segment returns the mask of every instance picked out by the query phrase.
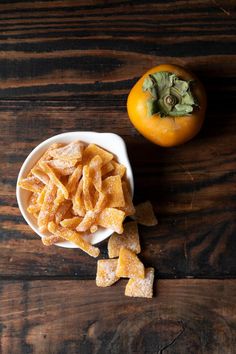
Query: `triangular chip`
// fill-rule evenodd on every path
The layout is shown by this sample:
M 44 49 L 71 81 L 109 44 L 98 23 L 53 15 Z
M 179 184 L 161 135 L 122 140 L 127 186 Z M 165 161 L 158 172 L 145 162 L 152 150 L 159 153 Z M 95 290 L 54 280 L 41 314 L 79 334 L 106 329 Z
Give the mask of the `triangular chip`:
M 135 253 L 128 249 L 124 247 L 121 247 L 120 250 L 116 274 L 118 277 L 133 278 L 140 278 L 144 279 L 145 275 L 144 266 L 143 264 L 136 255 Z
M 135 214 L 135 210 L 132 199 L 132 195 L 129 187 L 127 182 L 123 181 L 122 184 L 123 192 L 125 200 L 125 206 L 120 209 L 123 210 L 125 212 L 126 216 L 130 216 Z
M 103 165 L 101 173 L 102 173 L 102 176 L 104 176 L 111 172 L 114 168 L 113 164 L 111 163 L 113 162 L 108 162 L 107 164 Z
M 108 177 L 104 180 L 103 181 L 102 186 L 102 190 L 103 192 L 106 196 L 106 206 L 112 208 L 119 207 L 121 208 L 125 206 L 125 201 L 122 186 L 121 180 L 120 176 L 116 175 L 118 176 L 112 176 Z
M 131 218 L 137 221 L 137 223 L 147 226 L 154 226 L 158 224 L 157 218 L 156 217 L 154 213 L 152 205 L 150 201 L 146 201 L 146 202 L 138 204 L 135 208 L 136 211 L 134 216 L 130 216 L 133 217 Z
M 43 183 L 46 184 L 49 182 L 49 178 L 48 175 L 43 172 L 39 167 L 35 166 L 31 171 L 31 173 Z
M 118 260 L 116 259 L 101 259 L 103 260 L 98 260 L 97 265 L 96 284 L 97 286 L 101 287 L 105 287 L 110 286 L 120 279 L 116 275 L 116 271 Z
M 137 223 L 135 222 L 129 222 L 125 224 L 124 225 L 124 230 L 123 234 L 119 235 L 120 234 L 115 233 L 109 238 L 108 245 L 108 250 L 109 258 L 113 258 L 119 256 L 120 249 L 122 246 L 129 249 L 135 253 L 137 254 L 141 252 Z
M 94 156 L 98 155 L 101 157 L 102 161 L 102 165 L 104 165 L 106 164 L 113 159 L 113 155 L 107 151 L 101 148 L 94 144 L 89 144 L 85 149 L 83 155 L 83 163 L 84 165 L 88 163 Z
M 115 176 L 116 175 L 120 175 L 121 178 L 125 175 L 126 171 L 126 167 L 123 165 L 114 161 L 111 162 L 114 168 L 112 171 L 111 175 Z
M 105 208 L 100 214 L 98 217 L 97 222 L 97 224 L 105 228 L 107 228 L 111 229 L 119 234 L 121 234 L 123 231 L 123 222 L 125 217 L 125 213 L 123 211 L 113 208 Z
M 67 160 L 81 160 L 84 146 L 81 142 L 78 141 L 74 141 L 69 144 L 59 148 L 51 150 L 50 152 L 50 156 L 57 159 L 69 161 Z
M 129 280 L 126 286 L 125 291 L 125 295 L 128 296 L 133 297 L 137 297 L 152 298 L 153 296 L 153 292 L 154 272 L 154 268 L 149 268 L 145 269 L 145 278 L 143 279 L 134 278 L 130 279 Z

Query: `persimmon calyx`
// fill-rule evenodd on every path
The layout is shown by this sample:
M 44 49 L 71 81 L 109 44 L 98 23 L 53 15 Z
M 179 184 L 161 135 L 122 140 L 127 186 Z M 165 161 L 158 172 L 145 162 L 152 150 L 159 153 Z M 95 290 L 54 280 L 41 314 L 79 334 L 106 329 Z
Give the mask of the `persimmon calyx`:
M 159 72 L 148 75 L 145 79 L 142 87 L 143 91 L 147 91 L 150 93 L 150 97 L 147 101 L 147 111 L 149 116 L 152 116 L 154 114 L 158 114 L 162 117 L 170 116 L 173 117 L 177 117 L 189 115 L 193 112 L 194 108 L 199 106 L 191 91 L 191 85 L 194 81 L 186 81 L 181 79 L 176 75 L 172 73 L 162 71 L 164 72 Z

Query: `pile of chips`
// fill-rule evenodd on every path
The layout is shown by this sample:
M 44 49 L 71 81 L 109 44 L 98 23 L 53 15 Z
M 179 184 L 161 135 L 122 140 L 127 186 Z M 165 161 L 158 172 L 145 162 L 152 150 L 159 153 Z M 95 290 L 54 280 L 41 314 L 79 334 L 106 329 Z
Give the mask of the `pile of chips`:
M 133 217 L 136 221 L 127 222 L 124 226 L 124 230 L 123 234 L 114 233 L 109 239 L 108 244 L 108 253 L 109 259 L 98 260 L 97 267 L 96 284 L 100 287 L 105 287 L 110 286 L 116 282 L 121 278 L 130 278 L 125 289 L 125 296 L 152 298 L 153 294 L 154 268 L 145 268 L 143 264 L 139 259 L 137 255 L 141 252 L 137 222 L 143 225 L 149 226 L 153 226 L 157 224 L 157 220 L 155 216 L 150 202 L 146 202 L 136 206 L 136 213 Z
M 126 177 L 126 167 L 117 162 L 113 154 L 94 144 L 86 144 L 79 141 L 75 141 L 67 145 L 59 144 L 52 144 L 31 170 L 26 178 L 19 181 L 19 186 L 31 192 L 27 211 L 36 218 L 39 231 L 45 234 L 41 241 L 46 245 L 50 245 L 67 240 L 74 243 L 81 249 L 93 257 L 97 257 L 100 253 L 98 248 L 91 245 L 84 237 L 96 232 L 100 228 L 109 228 L 119 234 L 123 233 L 123 222 L 126 216 L 130 216 L 135 213 L 130 190 Z
M 126 168 L 117 162 L 113 154 L 94 144 L 86 144 L 76 141 L 66 145 L 60 144 L 52 144 L 31 170 L 26 178 L 19 181 L 19 186 L 31 192 L 27 211 L 36 219 L 39 230 L 44 234 L 42 241 L 47 246 L 60 242 L 69 241 L 75 244 L 81 249 L 93 257 L 98 257 L 100 252 L 99 248 L 93 246 L 87 241 L 89 236 L 101 228 L 108 228 L 114 231 L 108 242 L 108 251 L 109 259 L 98 260 L 97 267 L 96 284 L 101 287 L 111 286 L 121 278 L 129 278 L 125 291 L 125 296 L 144 297 L 151 298 L 153 294 L 154 268 L 145 268 L 137 256 L 141 251 L 137 223 L 148 226 L 156 225 L 157 221 L 150 201 L 140 204 L 134 208 L 130 189 L 126 176 Z M 127 222 L 123 227 L 123 221 L 129 215 L 134 221 Z

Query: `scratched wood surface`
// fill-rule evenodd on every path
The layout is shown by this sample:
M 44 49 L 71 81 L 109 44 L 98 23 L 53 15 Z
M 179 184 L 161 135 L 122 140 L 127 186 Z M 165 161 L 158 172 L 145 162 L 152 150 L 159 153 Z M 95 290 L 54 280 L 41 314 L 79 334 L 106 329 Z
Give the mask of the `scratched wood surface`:
M 236 253 L 236 119 L 235 110 L 236 70 L 236 21 L 234 0 L 158 1 L 38 1 L 17 0 L 9 2 L 0 1 L 0 241 L 0 354 L 33 353 L 161 353 L 183 354 L 208 353 L 235 353 L 235 299 Z M 97 289 L 94 284 L 96 261 L 78 250 L 68 250 L 56 247 L 46 248 L 23 220 L 16 203 L 15 186 L 18 172 L 27 155 L 38 143 L 55 134 L 77 130 L 88 130 L 117 133 L 125 139 L 135 178 L 135 202 L 151 199 L 159 220 L 158 227 L 139 227 L 142 246 L 141 258 L 145 264 L 154 266 L 158 278 L 156 297 L 149 302 L 123 298 L 124 282 L 110 289 Z M 126 111 L 127 94 L 140 75 L 152 66 L 166 62 L 187 66 L 194 71 L 205 85 L 208 96 L 208 107 L 206 121 L 201 133 L 186 145 L 170 149 L 164 149 L 153 145 L 139 135 L 129 122 Z M 107 256 L 106 241 L 100 245 L 102 258 Z M 69 302 L 65 303 L 63 295 L 68 295 Z
M 2 322 L 1 331 L 1 345 L 3 353 L 25 354 L 60 353 L 112 354 L 135 353 L 196 354 L 200 353 L 229 354 L 235 354 L 236 336 L 235 318 L 236 308 L 235 301 L 236 283 L 232 280 L 225 280 L 220 282 L 216 280 L 161 280 L 155 289 L 157 296 L 153 299 L 142 299 L 124 298 L 125 280 L 110 288 L 102 289 L 96 287 L 93 281 L 60 280 L 36 280 L 34 281 L 6 281 L 0 285 L 3 306 L 1 307 L 0 318 Z M 90 291 L 88 297 L 88 287 Z

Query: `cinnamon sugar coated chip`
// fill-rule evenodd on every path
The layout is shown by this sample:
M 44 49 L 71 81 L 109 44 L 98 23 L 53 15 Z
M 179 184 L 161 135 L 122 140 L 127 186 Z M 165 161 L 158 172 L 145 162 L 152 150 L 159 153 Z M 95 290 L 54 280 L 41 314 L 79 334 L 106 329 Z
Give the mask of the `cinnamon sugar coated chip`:
M 102 190 L 105 195 L 106 195 L 107 201 L 107 207 L 118 207 L 120 208 L 125 206 L 125 202 L 123 190 L 122 186 L 121 177 L 118 175 L 114 176 L 107 177 L 103 182 L 102 185 Z
M 133 219 L 137 221 L 137 223 L 147 226 L 154 226 L 158 224 L 157 218 L 156 217 L 154 213 L 152 205 L 150 201 L 146 201 L 146 202 L 138 204 L 135 208 L 136 210 L 135 215 L 132 216 Z
M 144 279 L 145 274 L 144 270 L 144 266 L 140 260 L 138 258 L 135 253 L 128 249 L 124 247 L 121 247 L 120 249 L 116 274 L 118 277 L 133 278 L 139 278 Z
M 154 268 L 146 268 L 145 271 L 145 278 L 143 279 L 134 278 L 130 279 L 129 280 L 126 286 L 125 291 L 125 295 L 131 297 L 137 297 L 152 298 L 153 296 L 153 292 L 154 272 Z
M 116 274 L 116 270 L 118 261 L 117 259 L 105 259 L 101 260 L 98 260 L 97 265 L 96 284 L 97 286 L 101 287 L 105 287 L 110 286 L 120 279 L 119 278 Z
M 113 258 L 119 256 L 120 249 L 122 246 L 129 249 L 135 253 L 138 254 L 141 250 L 140 246 L 138 230 L 137 224 L 134 220 L 133 222 L 129 222 L 125 224 L 124 225 L 124 232 L 121 234 L 114 233 L 109 239 L 108 244 L 108 250 L 109 258 Z
M 131 195 L 127 193 L 127 181 L 125 176 L 126 168 L 117 162 L 112 153 L 94 144 L 88 144 L 78 141 L 74 141 L 68 144 L 52 144 L 44 153 L 25 178 L 21 179 L 18 184 L 22 188 L 31 192 L 26 210 L 37 220 L 38 228 L 44 235 L 42 242 L 47 246 L 58 242 L 69 241 L 75 244 L 81 249 L 92 256 L 97 257 L 99 253 L 99 249 L 93 246 L 88 242 L 89 236 L 103 228 L 111 229 L 119 234 L 123 233 L 123 222 L 125 218 L 132 210 L 132 200 Z
M 113 208 L 104 208 L 106 209 L 102 210 L 98 218 L 98 225 L 102 226 L 102 227 L 111 229 L 119 234 L 121 234 L 123 231 L 123 222 L 125 217 L 125 213 L 123 211 Z

